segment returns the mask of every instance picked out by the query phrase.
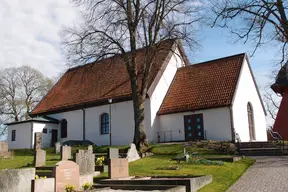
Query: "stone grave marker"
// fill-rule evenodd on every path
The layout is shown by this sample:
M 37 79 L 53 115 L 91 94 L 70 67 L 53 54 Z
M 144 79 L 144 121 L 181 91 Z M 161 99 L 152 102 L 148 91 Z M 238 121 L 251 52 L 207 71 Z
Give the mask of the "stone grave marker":
M 79 178 L 80 176 L 79 171 L 79 167 L 75 162 L 71 161 L 61 161 L 56 164 L 56 167 L 53 168 L 53 172 L 52 174 L 55 179 L 55 192 L 65 192 L 65 186 L 69 184 L 70 185 L 75 185 L 76 187 L 76 191 L 79 190 Z
M 130 146 L 129 150 L 128 148 L 127 156 L 128 162 L 132 162 L 140 159 L 140 157 L 136 148 L 135 144 L 133 143 L 131 143 Z
M 111 158 L 109 159 L 108 170 L 108 174 L 110 179 L 126 178 L 129 177 L 129 172 L 128 159 L 120 158 Z
M 61 158 L 62 162 L 63 160 L 67 160 L 72 159 L 71 152 L 71 146 L 65 146 L 67 145 L 61 147 Z
M 8 150 L 8 142 L 0 142 L 0 158 L 8 159 L 12 157 L 11 151 L 10 153 Z
M 91 145 L 88 146 L 88 151 L 91 151 L 93 154 L 93 146 Z
M 60 142 L 56 142 L 54 146 L 55 148 L 55 153 L 58 154 L 61 152 L 61 143 Z
M 40 132 L 35 132 L 34 135 L 34 150 L 41 149 L 42 147 L 42 133 Z
M 45 166 L 46 164 L 46 151 L 41 149 L 39 149 L 35 151 L 34 158 L 34 166 L 37 167 Z
M 79 150 L 77 154 L 76 152 L 74 159 L 77 165 L 79 165 L 79 168 L 80 174 L 93 173 L 95 172 L 95 154 L 93 154 L 93 152 L 89 150 Z
M 8 151 L 8 143 L 6 142 L 0 142 L 0 153 L 7 153 Z
M 119 158 L 119 149 L 117 148 L 108 148 L 107 151 L 108 155 L 108 159 L 115 158 Z

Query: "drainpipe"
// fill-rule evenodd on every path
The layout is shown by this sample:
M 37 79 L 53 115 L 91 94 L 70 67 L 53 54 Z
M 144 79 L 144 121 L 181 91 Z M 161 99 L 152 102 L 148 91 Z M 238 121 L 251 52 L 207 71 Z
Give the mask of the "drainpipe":
M 33 124 L 34 123 L 30 122 L 31 128 L 30 127 L 31 131 L 31 139 L 30 146 L 31 144 L 30 148 L 33 149 L 33 139 L 34 141 L 33 137 L 33 133 L 34 135 L 33 130 Z
M 229 108 L 230 112 L 230 116 L 231 130 L 232 138 L 232 142 L 235 142 L 235 135 L 234 122 L 233 115 L 232 104 Z
M 85 109 L 84 108 L 82 109 L 83 113 L 83 140 L 86 140 L 85 133 L 86 135 L 85 122 L 85 118 L 86 120 L 85 115 Z

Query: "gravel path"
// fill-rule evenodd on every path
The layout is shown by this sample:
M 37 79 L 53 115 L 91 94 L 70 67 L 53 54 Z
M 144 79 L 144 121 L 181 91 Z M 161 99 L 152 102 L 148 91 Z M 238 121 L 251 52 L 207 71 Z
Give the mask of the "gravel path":
M 228 189 L 227 192 L 283 192 L 288 191 L 288 156 L 269 156 L 265 157 L 253 157 L 256 159 L 256 163 L 249 168 L 248 169 L 237 182 Z

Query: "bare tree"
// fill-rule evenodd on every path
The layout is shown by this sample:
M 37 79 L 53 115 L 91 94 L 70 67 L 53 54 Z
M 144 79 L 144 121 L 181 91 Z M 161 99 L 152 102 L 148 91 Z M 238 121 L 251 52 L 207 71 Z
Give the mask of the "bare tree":
M 130 78 L 134 112 L 134 120 L 135 124 L 133 141 L 136 145 L 138 149 L 147 145 L 148 140 L 144 128 L 144 104 L 147 93 L 149 76 L 155 52 L 158 48 L 158 42 L 167 39 L 181 39 L 191 46 L 195 43 L 194 35 L 196 30 L 192 26 L 200 21 L 199 12 L 199 2 L 195 0 L 114 0 L 72 0 L 82 11 L 85 24 L 64 30 L 64 44 L 68 54 L 68 60 L 74 64 L 80 65 L 88 62 L 95 61 L 120 53 L 123 60 Z M 142 61 L 137 61 L 136 56 L 136 48 L 145 47 L 145 59 Z
M 271 86 L 268 86 L 264 88 L 262 96 L 263 96 L 263 100 L 266 110 L 268 113 L 269 117 L 275 121 L 276 119 L 277 113 L 280 105 L 281 97 L 281 96 L 275 94 L 270 87 Z
M 287 1 L 279 0 L 219 0 L 217 1 L 212 1 L 212 9 L 216 16 L 213 26 L 217 25 L 223 27 L 229 26 L 229 21 L 234 21 L 234 25 L 232 25 L 232 33 L 237 35 L 237 37 L 245 41 L 244 43 L 251 41 L 255 43 L 255 48 L 253 52 L 253 55 L 259 46 L 265 43 L 269 43 L 272 41 L 276 41 L 281 45 L 282 59 L 280 63 L 286 62 L 287 52 L 286 46 L 288 39 L 288 24 L 287 15 L 288 5 Z
M 29 113 L 31 110 L 40 100 L 47 92 L 51 88 L 53 84 L 52 80 L 46 77 L 39 71 L 28 66 L 24 66 L 17 68 L 10 68 L 4 69 L 0 71 L 0 109 L 1 121 L 6 122 L 11 120 L 18 121 L 29 118 Z

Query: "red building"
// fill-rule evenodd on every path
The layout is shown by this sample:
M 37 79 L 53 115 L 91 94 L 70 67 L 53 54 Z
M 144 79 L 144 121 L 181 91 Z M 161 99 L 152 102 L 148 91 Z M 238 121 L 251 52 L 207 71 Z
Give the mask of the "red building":
M 277 76 L 276 81 L 271 87 L 273 91 L 277 94 L 280 94 L 282 97 L 282 99 L 277 116 L 275 122 L 273 129 L 274 132 L 278 132 L 284 140 L 288 140 L 288 67 L 287 69 L 288 65 L 287 62 L 280 70 Z

